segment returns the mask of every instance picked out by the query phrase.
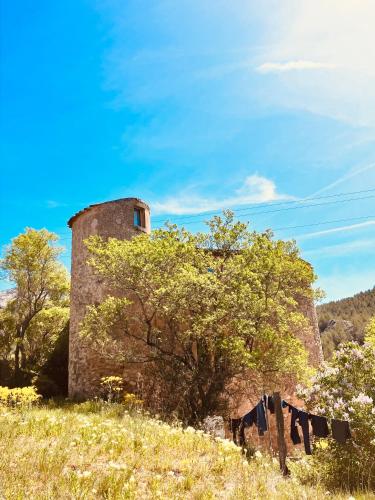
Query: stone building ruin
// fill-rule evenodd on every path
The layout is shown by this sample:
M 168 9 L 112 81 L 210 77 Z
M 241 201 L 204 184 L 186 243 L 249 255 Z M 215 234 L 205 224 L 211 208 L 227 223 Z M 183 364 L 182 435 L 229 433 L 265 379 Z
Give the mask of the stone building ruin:
M 72 230 L 71 300 L 69 343 L 69 396 L 73 398 L 83 398 L 91 396 L 96 393 L 101 377 L 116 374 L 120 370 L 107 359 L 101 357 L 85 345 L 79 335 L 79 326 L 83 319 L 88 305 L 97 304 L 103 300 L 106 295 L 106 291 L 99 277 L 95 276 L 91 267 L 87 263 L 89 254 L 83 241 L 92 235 L 99 235 L 104 238 L 130 239 L 141 232 L 150 233 L 150 210 L 147 204 L 136 198 L 127 198 L 118 200 L 92 205 L 75 214 L 67 223 Z
M 120 373 L 119 367 L 90 349 L 79 336 L 79 326 L 84 317 L 87 306 L 100 303 L 105 297 L 107 292 L 101 278 L 95 275 L 92 269 L 87 263 L 89 255 L 84 243 L 85 239 L 92 235 L 98 235 L 104 238 L 130 239 L 141 232 L 149 234 L 151 230 L 150 212 L 149 205 L 137 198 L 125 198 L 103 203 L 91 205 L 71 217 L 68 224 L 72 231 L 71 307 L 69 341 L 69 397 L 79 399 L 90 397 L 97 393 L 101 377 Z M 302 310 L 308 319 L 310 327 L 301 334 L 301 339 L 308 350 L 311 364 L 317 366 L 322 360 L 322 351 L 315 307 L 312 301 L 301 305 Z

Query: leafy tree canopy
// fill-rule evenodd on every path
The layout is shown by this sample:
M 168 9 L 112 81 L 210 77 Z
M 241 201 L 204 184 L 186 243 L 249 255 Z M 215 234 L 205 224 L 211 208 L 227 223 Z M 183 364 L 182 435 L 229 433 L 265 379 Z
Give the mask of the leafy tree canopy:
M 57 260 L 62 250 L 54 245 L 58 238 L 55 234 L 44 229 L 38 230 L 27 228 L 25 232 L 16 237 L 6 249 L 4 258 L 0 262 L 1 267 L 10 281 L 14 283 L 16 290 L 15 298 L 9 301 L 4 309 L 0 313 L 0 325 L 1 339 L 0 346 L 2 357 L 14 360 L 14 366 L 15 384 L 21 384 L 25 371 L 36 370 L 41 366 L 52 349 L 58 334 L 62 329 L 68 318 L 68 305 L 69 279 L 67 271 Z
M 299 301 L 312 298 L 311 285 L 315 278 L 311 267 L 301 259 L 294 243 L 274 240 L 271 232 L 262 233 L 250 232 L 245 224 L 235 221 L 231 212 L 227 211 L 222 217 L 215 217 L 208 223 L 209 233 L 194 234 L 172 225 L 154 231 L 150 236 L 142 234 L 129 241 L 110 239 L 106 242 L 96 235 L 86 240 L 91 257 L 89 263 L 101 277 L 110 291 L 110 295 L 100 304 L 89 308 L 81 332 L 90 341 L 90 345 L 125 363 L 145 363 L 151 367 L 152 380 L 156 379 L 163 388 L 164 406 L 191 420 L 200 419 L 220 406 L 222 395 L 230 380 L 249 377 L 249 370 L 276 385 L 283 376 L 301 376 L 306 366 L 307 355 L 295 333 L 306 327 L 306 321 L 299 308 Z

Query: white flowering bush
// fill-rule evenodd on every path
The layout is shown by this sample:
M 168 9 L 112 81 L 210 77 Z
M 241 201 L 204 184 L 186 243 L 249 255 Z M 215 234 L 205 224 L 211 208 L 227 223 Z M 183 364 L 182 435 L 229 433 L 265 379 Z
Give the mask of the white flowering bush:
M 350 342 L 342 345 L 334 355 L 330 363 L 325 364 L 317 373 L 310 388 L 306 389 L 300 388 L 300 396 L 305 400 L 308 410 L 315 414 L 348 421 L 351 429 L 352 439 L 348 439 L 346 444 L 341 444 L 329 437 L 325 443 L 317 442 L 315 446 L 315 452 L 312 459 L 315 465 L 314 469 L 330 487 L 345 487 L 351 490 L 356 488 L 367 489 L 375 489 L 375 345 L 367 341 L 362 346 L 354 342 Z

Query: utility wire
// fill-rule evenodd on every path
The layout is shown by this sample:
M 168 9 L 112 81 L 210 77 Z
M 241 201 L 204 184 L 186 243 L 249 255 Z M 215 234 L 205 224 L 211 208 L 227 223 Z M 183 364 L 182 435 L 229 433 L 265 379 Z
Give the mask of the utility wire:
M 276 203 L 270 202 L 266 203 L 252 204 L 246 207 L 237 209 L 235 208 L 230 210 L 236 213 L 246 211 L 252 208 L 271 207 L 283 205 L 303 203 L 310 201 L 353 195 L 365 193 L 374 192 L 375 188 L 370 189 L 350 192 L 345 192 L 329 195 L 324 195 L 322 196 L 305 198 L 300 200 L 292 200 L 281 202 Z M 197 214 L 187 215 L 176 215 L 175 218 L 178 217 L 179 221 L 184 220 L 188 220 L 194 218 L 203 216 L 214 215 L 218 213 L 221 213 L 223 209 L 217 209 L 219 210 L 205 212 L 201 212 Z M 162 221 L 166 220 L 166 217 L 156 217 L 152 219 L 154 223 L 155 222 Z
M 293 204 L 300 204 L 311 201 L 319 200 L 359 194 L 374 192 L 375 188 L 369 189 L 349 192 L 345 192 L 329 195 L 324 195 L 322 196 L 305 198 L 300 200 L 290 200 L 276 203 L 272 202 L 255 204 L 251 204 L 246 207 L 240 208 L 234 208 L 230 210 L 235 213 L 245 212 L 249 210 L 256 209 L 264 207 L 269 207 L 271 208 L 277 206 Z M 175 222 L 179 222 L 186 220 L 194 219 L 198 217 L 205 217 L 211 215 L 220 214 L 224 208 L 213 211 L 204 211 L 197 214 L 187 215 L 177 215 L 173 216 L 173 219 L 179 219 Z M 170 219 L 166 217 L 153 217 L 152 220 L 153 223 L 160 222 L 164 222 Z M 59 233 L 62 234 L 71 234 L 69 233 Z
M 374 219 L 374 223 L 375 221 L 375 215 L 367 215 L 369 216 L 356 217 L 352 218 L 340 219 L 319 222 L 315 223 L 307 224 L 292 226 L 288 226 L 284 227 L 274 228 L 273 231 L 277 231 L 284 230 L 302 228 L 316 226 L 335 223 L 346 222 L 350 222 L 367 219 Z
M 312 208 L 318 206 L 331 205 L 353 201 L 375 198 L 375 195 L 368 195 L 370 196 L 357 197 L 319 203 L 308 204 L 290 207 L 286 207 L 272 210 L 248 212 L 249 207 L 238 209 L 231 210 L 236 213 L 245 212 L 238 217 L 250 215 L 250 216 L 281 212 L 306 208 Z M 270 207 L 294 203 L 305 203 L 303 202 L 342 196 L 347 196 L 351 194 L 356 194 L 374 192 L 375 188 L 371 189 L 344 193 L 339 193 L 335 195 L 322 196 L 313 198 L 308 198 L 301 200 L 269 204 L 258 204 L 254 205 L 254 208 L 271 206 Z M 179 224 L 182 220 L 211 215 L 218 214 L 221 212 L 219 211 L 202 213 L 184 217 L 174 221 Z M 184 223 L 184 225 L 189 225 L 191 224 L 205 222 L 205 218 L 200 220 L 196 220 Z M 152 223 L 163 222 L 167 222 L 169 219 L 152 218 Z M 59 233 L 63 235 L 71 233 Z
M 238 217 L 261 215 L 279 212 L 286 211 L 296 210 L 301 209 L 321 206 L 330 205 L 352 201 L 361 200 L 367 199 L 375 197 L 375 195 L 370 195 L 370 196 L 354 198 L 350 198 L 342 200 L 338 200 L 326 202 L 305 205 L 293 207 L 281 208 L 273 210 L 262 211 L 254 212 L 246 212 L 242 214 L 238 215 Z M 197 221 L 196 220 L 183 223 L 183 225 L 187 225 L 192 224 L 203 222 L 206 220 L 202 219 Z M 181 221 L 176 221 L 179 222 Z
M 277 231 L 293 229 L 298 229 L 302 228 L 309 227 L 324 225 L 336 223 L 346 222 L 350 222 L 369 219 L 374 219 L 374 223 L 375 221 L 375 214 L 371 215 L 351 218 L 346 218 L 327 221 L 323 221 L 307 224 L 306 224 L 291 226 L 280 227 L 271 229 L 273 231 Z M 61 241 L 66 241 L 72 239 L 70 238 L 62 238 L 58 240 Z

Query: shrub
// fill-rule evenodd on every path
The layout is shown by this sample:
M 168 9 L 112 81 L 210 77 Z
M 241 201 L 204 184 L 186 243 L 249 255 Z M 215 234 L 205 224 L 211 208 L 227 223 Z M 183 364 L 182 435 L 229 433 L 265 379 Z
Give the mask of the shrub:
M 324 365 L 317 373 L 310 388 L 301 391 L 301 396 L 306 402 L 309 411 L 329 417 L 348 421 L 351 429 L 352 439 L 348 439 L 345 444 L 341 444 L 329 437 L 326 442 L 317 442 L 312 460 L 313 466 L 327 486 L 334 488 L 344 487 L 350 490 L 357 488 L 368 489 L 375 489 L 375 347 L 368 342 L 361 346 L 353 341 L 342 345 L 334 355 L 331 362 Z
M 0 405 L 3 405 L 11 407 L 25 407 L 30 406 L 38 401 L 41 397 L 37 392 L 34 386 L 25 387 L 21 388 L 17 388 L 9 389 L 8 387 L 4 387 L 0 386 Z
M 126 408 L 130 410 L 138 409 L 142 407 L 143 403 L 143 400 L 139 399 L 135 394 L 131 393 L 125 393 L 123 399 L 123 403 Z
M 32 381 L 37 390 L 43 397 L 48 398 L 54 397 L 59 395 L 59 389 L 56 383 L 51 379 L 47 376 L 43 374 L 39 374 L 33 378 Z
M 123 390 L 123 378 L 116 376 L 108 376 L 103 378 L 102 376 L 100 386 L 101 384 L 103 394 L 109 403 L 110 402 L 118 401 Z

